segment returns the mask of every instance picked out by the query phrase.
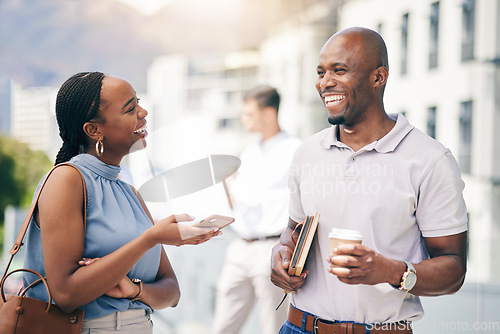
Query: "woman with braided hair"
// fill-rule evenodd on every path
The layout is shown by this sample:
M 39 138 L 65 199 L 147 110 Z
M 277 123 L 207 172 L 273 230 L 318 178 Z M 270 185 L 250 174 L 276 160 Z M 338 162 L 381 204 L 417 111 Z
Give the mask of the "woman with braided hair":
M 62 84 L 57 96 L 56 115 L 63 144 L 56 158 L 56 164 L 68 162 L 79 169 L 63 165 L 54 170 L 43 187 L 38 203 L 38 209 L 29 228 L 26 241 L 25 267 L 37 271 L 47 277 L 54 301 L 66 313 L 80 308 L 86 312 L 82 333 L 100 333 L 112 329 L 127 333 L 152 333 L 152 325 L 149 316 L 152 310 L 176 306 L 181 296 L 177 280 L 162 244 L 176 245 L 197 244 L 204 242 L 221 233 L 216 229 L 204 229 L 176 223 L 194 219 L 186 214 L 170 216 L 153 224 L 151 215 L 137 191 L 118 178 L 122 158 L 129 153 L 134 143 L 147 137 L 146 119 L 147 111 L 142 108 L 132 86 L 124 80 L 98 72 L 77 73 Z M 44 287 L 39 285 L 29 291 L 30 297 L 48 301 Z M 87 194 L 86 231 L 82 228 L 84 221 L 84 188 L 78 170 L 83 175 Z M 27 275 L 24 279 L 25 286 L 29 285 L 35 278 Z

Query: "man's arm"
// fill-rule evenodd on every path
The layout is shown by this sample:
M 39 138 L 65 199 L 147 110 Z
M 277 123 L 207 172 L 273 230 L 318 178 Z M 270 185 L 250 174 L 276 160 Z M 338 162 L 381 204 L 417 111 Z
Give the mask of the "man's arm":
M 435 296 L 455 293 L 459 290 L 464 281 L 466 270 L 466 253 L 467 231 L 459 234 L 449 236 L 428 238 L 424 239 L 431 258 L 414 265 L 417 276 L 417 282 L 410 292 L 415 295 L 426 296 Z M 334 256 L 328 257 L 328 262 L 339 267 L 329 267 L 328 271 L 338 277 L 340 281 L 349 284 L 369 284 L 388 283 L 399 288 L 403 274 L 406 270 L 406 265 L 401 261 L 385 257 L 369 248 L 362 245 L 351 244 L 338 247 Z
M 418 264 L 414 264 L 417 275 L 417 283 L 409 292 L 415 295 L 428 296 L 435 296 L 455 293 L 460 289 L 464 282 L 466 271 L 466 259 L 467 231 L 459 234 L 442 237 L 424 238 L 428 250 L 431 258 Z

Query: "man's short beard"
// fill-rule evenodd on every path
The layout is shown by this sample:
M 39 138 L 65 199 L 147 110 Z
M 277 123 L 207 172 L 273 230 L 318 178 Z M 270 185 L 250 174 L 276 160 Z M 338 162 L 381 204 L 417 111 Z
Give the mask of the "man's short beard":
M 338 116 L 332 116 L 328 117 L 328 122 L 333 125 L 339 125 L 345 123 L 345 117 L 342 115 Z

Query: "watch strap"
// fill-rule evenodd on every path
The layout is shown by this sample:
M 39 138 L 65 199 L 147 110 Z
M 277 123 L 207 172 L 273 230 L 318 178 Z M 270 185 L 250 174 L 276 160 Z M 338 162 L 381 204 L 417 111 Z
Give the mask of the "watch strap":
M 414 273 L 416 273 L 416 271 L 412 263 L 411 263 L 407 261 L 403 261 L 406 265 L 407 266 L 407 270 L 409 270 Z

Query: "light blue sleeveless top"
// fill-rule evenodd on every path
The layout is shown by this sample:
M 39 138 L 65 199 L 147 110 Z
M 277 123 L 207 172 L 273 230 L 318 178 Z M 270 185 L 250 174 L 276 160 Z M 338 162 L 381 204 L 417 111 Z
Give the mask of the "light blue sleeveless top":
M 87 192 L 87 216 L 84 257 L 89 258 L 100 258 L 114 251 L 137 237 L 153 225 L 152 223 L 128 184 L 118 179 L 120 167 L 108 165 L 91 155 L 87 154 L 81 154 L 72 158 L 69 162 L 76 166 L 82 173 L 85 180 Z M 153 312 L 149 306 L 139 301 L 132 302 L 127 299 L 116 299 L 104 295 L 89 303 L 80 307 L 85 313 L 85 319 L 93 319 L 105 316 L 118 311 L 124 311 L 128 309 L 144 309 Z M 40 230 L 32 220 L 25 239 L 26 249 L 24 268 L 35 270 L 45 276 Z M 147 283 L 154 282 L 160 263 L 161 245 L 157 245 L 151 249 L 138 261 L 127 275 L 130 278 L 138 278 Z M 28 291 L 28 297 L 49 301 L 44 284 L 39 284 Z M 25 274 L 24 287 L 35 280 L 35 275 Z M 80 288 L 85 290 L 85 285 Z

